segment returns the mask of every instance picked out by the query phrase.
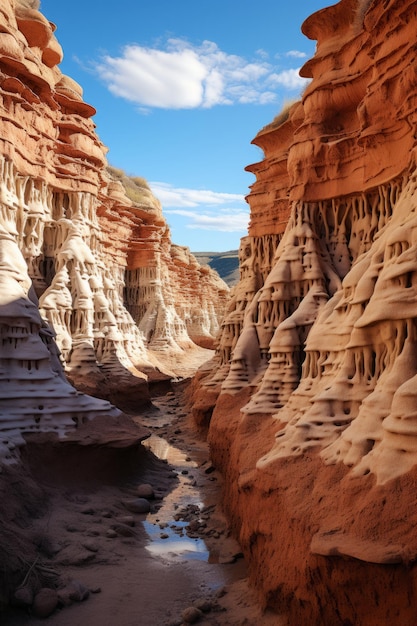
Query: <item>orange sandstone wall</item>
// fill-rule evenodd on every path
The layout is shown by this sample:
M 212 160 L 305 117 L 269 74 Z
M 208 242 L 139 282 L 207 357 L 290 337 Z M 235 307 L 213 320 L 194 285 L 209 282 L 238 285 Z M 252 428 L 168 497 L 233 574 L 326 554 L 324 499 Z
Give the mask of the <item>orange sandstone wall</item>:
M 415 320 L 417 309 L 417 176 L 415 160 L 415 131 L 417 83 L 414 56 L 416 42 L 417 6 L 412 0 L 378 1 L 344 0 L 307 18 L 302 31 L 318 42 L 315 56 L 302 67 L 302 74 L 312 79 L 300 102 L 293 105 L 287 119 L 277 119 L 259 133 L 255 141 L 266 153 L 263 162 L 248 167 L 257 177 L 248 198 L 251 208 L 250 231 L 241 248 L 241 277 L 222 327 L 213 372 L 200 372 L 194 387 L 194 415 L 197 423 L 207 425 L 214 463 L 225 473 L 225 505 L 251 566 L 251 576 L 265 605 L 288 618 L 290 624 L 374 626 L 384 624 L 415 625 L 417 617 L 415 560 L 417 556 L 414 507 L 417 459 L 417 334 Z
M 116 412 L 110 403 L 91 400 L 76 391 L 65 379 L 64 372 L 80 391 L 105 398 L 122 409 L 132 411 L 149 399 L 148 381 L 177 375 L 166 356 L 184 355 L 184 348 L 196 349 L 196 343 L 211 348 L 230 292 L 214 271 L 200 267 L 189 251 L 174 245 L 159 202 L 145 185 L 136 179 L 135 202 L 129 199 L 120 180 L 109 173 L 105 148 L 96 133 L 92 118 L 96 109 L 83 101 L 82 88 L 58 69 L 63 53 L 54 33 L 55 27 L 35 8 L 36 4 L 17 0 L 2 0 L 0 7 L 0 281 L 3 287 L 0 293 L 0 459 L 13 458 L 13 449 L 23 443 L 22 432 L 54 430 L 62 435 L 69 427 L 94 415 Z

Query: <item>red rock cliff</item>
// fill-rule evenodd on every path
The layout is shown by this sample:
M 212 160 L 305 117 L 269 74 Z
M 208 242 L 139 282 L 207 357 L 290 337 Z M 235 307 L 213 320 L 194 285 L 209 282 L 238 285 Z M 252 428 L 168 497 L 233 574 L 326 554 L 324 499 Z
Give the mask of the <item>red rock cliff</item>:
M 207 424 L 214 462 L 225 474 L 225 505 L 251 566 L 251 577 L 264 604 L 287 618 L 290 624 L 415 626 L 417 613 L 415 593 L 417 549 L 415 499 L 417 476 L 417 334 L 415 320 L 417 301 L 417 205 L 416 146 L 417 76 L 415 66 L 417 7 L 412 0 L 371 1 L 343 0 L 307 18 L 302 28 L 307 37 L 317 40 L 316 55 L 302 68 L 302 75 L 312 79 L 300 102 L 260 132 L 254 140 L 266 153 L 263 162 L 248 167 L 257 177 L 250 194 L 251 220 L 249 235 L 241 246 L 241 279 L 224 322 L 213 373 L 201 372 L 195 386 L 194 415 L 197 422 Z
M 179 360 L 186 350 L 212 346 L 228 296 L 228 288 L 211 269 L 200 267 L 188 249 L 174 246 L 159 202 L 140 179 L 133 179 L 134 201 L 129 198 L 119 177 L 108 174 L 106 151 L 95 131 L 93 107 L 83 101 L 81 87 L 58 69 L 63 53 L 54 34 L 55 27 L 35 8 L 39 3 L 20 0 L 2 0 L 0 8 L 0 281 L 3 286 L 0 295 L 0 458 L 12 459 L 15 446 L 23 443 L 22 433 L 52 429 L 60 434 L 75 423 L 96 415 L 117 413 L 113 406 L 75 391 L 64 377 L 61 361 L 67 374 L 80 390 L 108 399 L 127 411 L 149 400 L 148 379 L 177 375 L 170 358 L 174 353 Z

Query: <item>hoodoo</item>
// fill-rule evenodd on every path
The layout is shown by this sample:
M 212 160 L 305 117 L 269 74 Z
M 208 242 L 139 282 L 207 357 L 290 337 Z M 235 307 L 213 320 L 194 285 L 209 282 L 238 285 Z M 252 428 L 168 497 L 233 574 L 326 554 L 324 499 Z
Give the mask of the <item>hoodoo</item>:
M 63 54 L 53 26 L 39 10 L 38 0 L 2 0 L 0 7 L 0 455 L 2 510 L 1 562 L 8 564 L 0 572 L 0 609 L 36 565 L 33 538 L 15 523 L 25 506 L 27 517 L 40 509 L 44 495 L 26 467 L 18 474 L 25 444 L 65 441 L 123 450 L 147 436 L 127 415 L 150 401 L 150 384 L 178 376 L 175 365 L 216 345 L 215 357 L 196 373 L 190 395 L 194 422 L 208 433 L 213 471 L 223 472 L 224 509 L 248 563 L 250 578 L 260 603 L 292 626 L 415 626 L 417 622 L 417 513 L 415 505 L 417 485 L 417 78 L 416 63 L 417 3 L 413 0 L 343 0 L 310 16 L 301 27 L 305 36 L 317 42 L 315 54 L 300 71 L 310 81 L 299 101 L 291 104 L 253 139 L 265 158 L 247 168 L 256 178 L 247 199 L 251 209 L 249 232 L 240 244 L 240 280 L 232 293 L 210 268 L 201 266 L 187 248 L 173 244 L 160 202 L 142 178 L 130 178 L 107 163 L 106 152 L 93 124 L 94 108 L 83 100 L 82 87 L 58 69 Z M 32 560 L 23 576 L 19 557 L 29 546 Z
M 264 160 L 246 168 L 257 176 L 248 198 L 251 209 L 250 232 L 240 248 L 241 279 L 222 325 L 214 369 L 200 372 L 194 383 L 194 418 L 208 428 L 214 464 L 225 474 L 225 506 L 250 564 L 252 580 L 264 605 L 289 618 L 289 624 L 377 626 L 382 624 L 415 625 L 417 616 L 415 595 L 417 551 L 415 497 L 417 474 L 416 314 L 417 310 L 417 197 L 416 148 L 417 77 L 415 69 L 417 6 L 412 0 L 387 1 L 344 0 L 309 17 L 301 27 L 306 36 L 317 41 L 316 55 L 300 70 L 310 81 L 301 99 L 259 132 L 253 142 L 264 150 Z
M 200 266 L 187 248 L 173 244 L 160 204 L 142 178 L 130 179 L 128 191 L 123 185 L 127 176 L 107 165 L 106 151 L 95 131 L 93 107 L 84 102 L 81 87 L 58 68 L 63 52 L 54 34 L 55 28 L 37 9 L 38 1 L 6 0 L 0 6 L 0 328 L 1 338 L 0 367 L 0 460 L 14 462 L 26 433 L 53 432 L 62 437 L 79 423 L 101 415 L 114 416 L 121 412 L 113 406 L 132 411 L 149 401 L 149 382 L 176 375 L 171 355 L 183 358 L 185 349 L 211 348 L 228 298 L 229 289 L 210 268 Z

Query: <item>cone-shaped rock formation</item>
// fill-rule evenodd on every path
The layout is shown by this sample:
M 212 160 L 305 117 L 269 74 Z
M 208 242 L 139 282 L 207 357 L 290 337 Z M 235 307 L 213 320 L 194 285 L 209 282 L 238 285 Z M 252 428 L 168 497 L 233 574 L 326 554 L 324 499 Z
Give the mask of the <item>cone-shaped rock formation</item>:
M 416 225 L 417 196 L 416 149 L 417 75 L 415 69 L 417 13 L 413 0 L 387 1 L 344 0 L 313 15 L 302 24 L 305 35 L 317 41 L 316 54 L 300 71 L 311 80 L 301 99 L 260 132 L 253 142 L 264 150 L 264 160 L 247 168 L 257 176 L 248 199 L 252 210 L 249 234 L 241 246 L 241 277 L 223 324 L 213 372 L 201 371 L 195 386 L 194 414 L 197 421 L 208 425 L 214 461 L 227 477 L 225 502 L 237 533 L 252 564 L 252 574 L 264 603 L 290 616 L 290 624 L 414 625 L 417 608 L 415 598 L 405 590 L 413 588 L 416 574 L 413 564 L 417 557 L 415 497 L 417 474 L 417 328 L 417 252 Z
M 198 346 L 211 348 L 228 298 L 228 288 L 210 268 L 200 266 L 187 248 L 174 245 L 159 202 L 142 179 L 130 181 L 133 200 L 128 195 L 119 176 L 107 166 L 106 151 L 95 131 L 93 107 L 83 101 L 81 87 L 58 69 L 63 56 L 52 25 L 36 8 L 39 3 L 20 0 L 3 0 L 0 7 L 0 324 L 2 343 L 0 354 L 0 458 L 12 459 L 16 445 L 21 445 L 23 433 L 49 430 L 61 435 L 78 422 L 104 414 L 115 415 L 119 413 L 108 400 L 131 412 L 149 399 L 148 378 L 175 376 L 175 372 L 163 357 Z M 81 394 L 80 390 L 104 399 L 100 400 Z M 65 371 L 77 390 L 66 380 Z

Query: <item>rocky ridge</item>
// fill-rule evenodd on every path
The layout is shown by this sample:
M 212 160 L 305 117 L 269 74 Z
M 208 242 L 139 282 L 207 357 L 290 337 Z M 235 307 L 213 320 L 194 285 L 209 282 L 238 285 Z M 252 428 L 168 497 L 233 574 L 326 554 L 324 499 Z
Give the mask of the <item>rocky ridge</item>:
M 214 462 L 227 477 L 224 501 L 235 531 L 252 566 L 252 578 L 263 604 L 288 617 L 291 624 L 414 625 L 417 607 L 411 592 L 416 580 L 415 499 L 417 454 L 416 441 L 416 243 L 416 195 L 415 130 L 417 82 L 414 63 L 415 49 L 416 5 L 411 0 L 385 1 L 343 0 L 310 16 L 301 27 L 305 35 L 317 41 L 316 55 L 304 65 L 300 73 L 311 80 L 301 99 L 259 133 L 253 142 L 264 150 L 264 160 L 247 168 L 257 176 L 248 198 L 251 209 L 249 233 L 240 246 L 240 277 L 222 327 L 213 369 L 202 369 L 195 382 L 193 409 L 196 422 L 207 428 Z
M 96 133 L 92 118 L 96 110 L 83 100 L 81 87 L 58 69 L 63 52 L 54 34 L 55 28 L 38 9 L 38 1 L 6 0 L 0 6 L 0 280 L 3 288 L 0 303 L 0 329 L 1 333 L 0 378 L 1 393 L 0 458 L 12 462 L 26 432 L 52 431 L 59 437 L 76 424 L 100 415 L 115 416 L 121 412 L 112 405 L 133 412 L 149 399 L 148 382 L 178 376 L 174 362 L 184 360 L 185 351 L 200 352 L 212 347 L 228 297 L 228 288 L 209 267 L 201 267 L 187 248 L 174 245 L 159 202 L 142 180 L 134 182 L 134 200 L 129 199 L 122 181 L 107 168 L 106 150 Z

